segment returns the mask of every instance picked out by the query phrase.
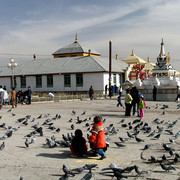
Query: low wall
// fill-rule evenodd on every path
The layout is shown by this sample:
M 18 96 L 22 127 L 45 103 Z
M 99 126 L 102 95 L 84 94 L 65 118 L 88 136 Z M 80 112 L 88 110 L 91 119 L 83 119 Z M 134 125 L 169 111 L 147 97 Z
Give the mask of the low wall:
M 162 88 L 157 88 L 156 101 L 175 101 L 177 97 L 178 93 L 178 89 L 175 87 L 160 87 Z M 141 92 L 144 96 L 145 100 L 152 101 L 153 101 L 153 89 L 139 88 L 138 87 L 139 92 Z

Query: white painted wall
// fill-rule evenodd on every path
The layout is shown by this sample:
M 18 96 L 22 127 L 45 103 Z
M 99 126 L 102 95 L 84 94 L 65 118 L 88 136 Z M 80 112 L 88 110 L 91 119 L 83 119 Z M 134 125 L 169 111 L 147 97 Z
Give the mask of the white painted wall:
M 71 74 L 71 87 L 64 87 L 64 75 L 53 75 L 53 87 L 47 87 L 47 77 L 46 75 L 42 75 L 42 88 L 36 87 L 36 76 L 26 76 L 26 88 L 21 88 L 20 83 L 20 77 L 16 77 L 17 87 L 16 86 L 16 91 L 22 90 L 23 91 L 27 90 L 27 86 L 31 86 L 32 91 L 42 92 L 43 91 L 51 92 L 56 91 L 88 91 L 91 85 L 92 85 L 95 91 L 104 91 L 106 83 L 108 86 L 109 84 L 109 74 L 107 73 L 84 73 L 83 76 L 83 87 L 76 87 L 76 74 Z M 0 83 L 2 86 L 6 85 L 8 91 L 10 91 L 11 90 L 10 83 L 11 78 L 9 77 L 1 77 L 0 79 Z M 116 74 L 116 85 L 119 86 L 119 74 Z M 113 73 L 112 76 L 112 84 L 114 83 L 113 80 Z

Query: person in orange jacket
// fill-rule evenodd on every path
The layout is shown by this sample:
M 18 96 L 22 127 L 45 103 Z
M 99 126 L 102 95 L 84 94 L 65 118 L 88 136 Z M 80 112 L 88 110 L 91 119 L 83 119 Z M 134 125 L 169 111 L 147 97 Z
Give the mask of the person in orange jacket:
M 100 154 L 101 158 L 102 159 L 103 159 L 107 157 L 105 153 L 105 152 L 107 149 L 105 136 L 105 132 L 103 126 L 102 126 L 103 124 L 101 120 L 101 117 L 100 116 L 96 116 L 95 118 L 94 116 L 94 124 L 91 129 L 90 132 L 92 133 L 90 137 L 89 138 L 90 146 L 92 149 L 95 155 L 95 156 L 99 156 Z

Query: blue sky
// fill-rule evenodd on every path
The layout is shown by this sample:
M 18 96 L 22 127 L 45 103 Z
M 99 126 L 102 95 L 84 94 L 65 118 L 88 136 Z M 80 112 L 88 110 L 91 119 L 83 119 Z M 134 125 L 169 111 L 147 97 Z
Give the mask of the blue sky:
M 175 0 L 171 1 L 167 0 L 84 0 L 33 0 L 29 1 L 21 0 L 1 0 L 0 13 L 0 60 L 1 66 L 6 66 L 10 58 L 14 58 L 16 62 L 21 63 L 32 59 L 32 54 L 37 54 L 37 58 L 48 58 L 52 57 L 51 54 L 60 48 L 74 42 L 75 35 L 77 32 L 79 42 L 85 46 L 95 49 L 103 55 L 101 56 L 108 56 L 108 44 L 110 39 L 112 41 L 113 51 L 113 58 L 117 52 L 120 59 L 121 59 L 130 55 L 133 48 L 136 55 L 146 60 L 148 56 L 150 57 L 152 62 L 155 62 L 160 50 L 161 39 L 164 39 L 166 53 L 170 52 L 171 58 L 171 64 L 175 67 L 180 66 L 180 56 L 179 51 L 180 39 L 180 35 L 179 31 L 180 27 L 180 14 L 179 10 L 180 4 L 180 0 Z

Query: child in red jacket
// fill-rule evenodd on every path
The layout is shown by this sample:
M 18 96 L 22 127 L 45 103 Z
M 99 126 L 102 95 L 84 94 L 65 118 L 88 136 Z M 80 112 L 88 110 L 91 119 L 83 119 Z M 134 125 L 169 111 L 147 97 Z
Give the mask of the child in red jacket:
M 91 130 L 90 131 L 92 134 L 89 138 L 90 145 L 93 150 L 95 154 L 95 156 L 99 156 L 100 154 L 101 158 L 102 159 L 103 159 L 107 157 L 105 153 L 105 152 L 107 149 L 106 145 L 105 134 L 104 134 L 105 132 L 103 126 L 102 127 L 103 123 L 101 122 L 101 118 L 100 116 L 96 116 L 94 119 L 94 125 L 93 125 Z

